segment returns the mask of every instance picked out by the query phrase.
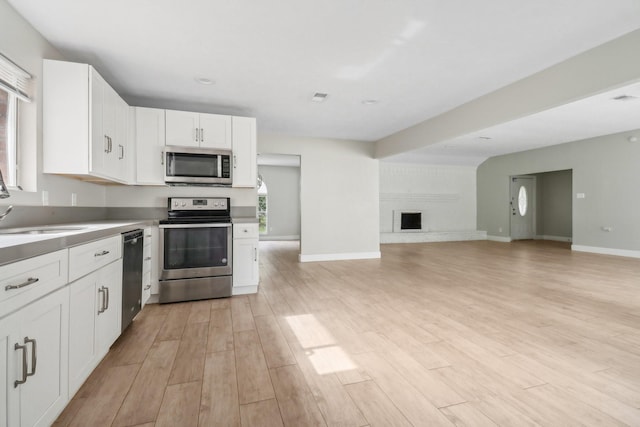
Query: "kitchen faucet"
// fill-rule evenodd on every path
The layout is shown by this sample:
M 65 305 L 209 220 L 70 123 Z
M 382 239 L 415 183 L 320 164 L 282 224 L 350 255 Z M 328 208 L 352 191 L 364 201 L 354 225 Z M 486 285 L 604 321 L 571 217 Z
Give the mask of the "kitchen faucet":
M 10 197 L 10 194 L 5 184 L 4 180 L 2 176 L 2 172 L 0 169 L 0 199 L 2 199 Z M 12 211 L 13 207 L 13 206 L 10 205 L 1 215 L 0 213 L 0 221 L 1 221 Z

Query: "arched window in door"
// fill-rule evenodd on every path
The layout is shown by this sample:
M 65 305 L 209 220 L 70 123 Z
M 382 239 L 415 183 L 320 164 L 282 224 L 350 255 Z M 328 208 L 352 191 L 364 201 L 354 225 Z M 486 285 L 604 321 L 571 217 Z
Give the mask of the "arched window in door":
M 268 218 L 267 214 L 268 210 L 268 192 L 266 183 L 260 178 L 261 183 L 258 189 L 258 208 L 257 210 L 259 226 L 259 234 L 268 234 Z

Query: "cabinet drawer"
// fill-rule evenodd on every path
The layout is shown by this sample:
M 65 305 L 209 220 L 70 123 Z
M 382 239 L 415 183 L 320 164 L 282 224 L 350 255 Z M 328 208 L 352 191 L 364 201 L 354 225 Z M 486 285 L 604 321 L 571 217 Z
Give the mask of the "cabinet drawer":
M 233 224 L 233 239 L 244 238 L 259 238 L 259 229 L 257 223 L 251 223 L 249 224 Z
M 66 284 L 68 275 L 68 251 L 65 249 L 58 251 L 6 265 L 0 267 L 0 317 L 1 317 Z
M 121 257 L 122 241 L 122 237 L 118 235 L 112 237 L 73 247 L 69 249 L 69 282 L 73 281 L 114 261 Z

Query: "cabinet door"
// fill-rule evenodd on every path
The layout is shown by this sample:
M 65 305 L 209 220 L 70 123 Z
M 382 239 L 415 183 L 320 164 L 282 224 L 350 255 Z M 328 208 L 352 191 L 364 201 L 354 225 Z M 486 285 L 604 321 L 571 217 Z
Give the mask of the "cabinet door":
M 227 149 L 231 150 L 231 116 L 201 113 L 199 116 L 200 134 L 199 132 L 200 147 L 205 148 L 212 148 Z
M 21 378 L 21 372 L 18 371 L 21 366 L 21 356 L 20 351 L 16 351 L 15 346 L 19 339 L 19 318 L 20 312 L 6 317 L 0 320 L 0 427 L 6 427 L 19 425 L 19 405 L 18 394 L 14 388 L 14 381 Z
M 166 110 L 165 115 L 166 145 L 173 146 L 184 146 L 199 147 L 199 113 L 170 110 Z
M 119 336 L 121 332 L 122 304 L 122 258 L 104 267 L 98 271 L 99 275 L 97 283 L 97 289 L 103 289 L 102 293 L 104 305 L 100 306 L 105 310 L 97 316 L 97 330 L 98 352 L 100 358 L 108 352 L 109 348 Z
M 258 284 L 258 242 L 254 239 L 234 239 L 233 244 L 233 286 L 254 286 Z
M 70 398 L 74 395 L 95 367 L 99 361 L 97 352 L 95 332 L 96 328 L 96 318 L 98 309 L 101 305 L 102 294 L 97 292 L 97 273 L 92 273 L 70 284 L 69 333 L 69 392 Z
M 116 118 L 115 136 L 113 144 L 114 157 L 116 166 L 113 172 L 116 179 L 124 183 L 133 182 L 133 170 L 129 162 L 129 157 L 133 154 L 129 148 L 127 130 L 128 132 L 128 123 L 129 107 L 123 99 L 114 92 L 115 96 Z
M 256 152 L 256 122 L 255 118 L 238 117 L 232 117 L 232 140 L 233 162 L 233 187 L 249 187 L 254 188 L 256 184 L 257 157 Z
M 20 407 L 20 426 L 49 426 L 65 406 L 68 400 L 68 327 L 69 289 L 66 287 L 25 307 L 20 311 L 21 315 L 19 343 L 24 346 L 27 353 L 27 366 L 29 374 L 26 383 L 19 385 L 15 390 L 19 393 Z M 32 364 L 36 359 L 37 365 Z
M 100 174 L 104 173 L 106 166 L 106 160 L 109 148 L 109 144 L 105 129 L 103 125 L 103 117 L 104 113 L 103 109 L 105 101 L 104 92 L 106 85 L 105 80 L 90 66 L 90 88 L 89 92 L 90 100 L 90 109 L 91 155 L 90 172 Z
M 139 185 L 164 185 L 164 165 L 165 127 L 165 111 L 161 109 L 144 108 L 136 107 L 136 148 L 137 152 L 136 159 L 136 183 Z

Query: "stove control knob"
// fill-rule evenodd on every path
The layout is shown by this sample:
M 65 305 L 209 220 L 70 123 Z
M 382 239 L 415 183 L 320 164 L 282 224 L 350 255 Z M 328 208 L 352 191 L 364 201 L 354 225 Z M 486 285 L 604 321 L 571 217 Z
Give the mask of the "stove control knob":
M 174 204 L 175 207 L 179 206 L 179 202 L 175 201 Z
M 182 207 L 186 207 L 186 202 L 182 202 L 181 205 Z

